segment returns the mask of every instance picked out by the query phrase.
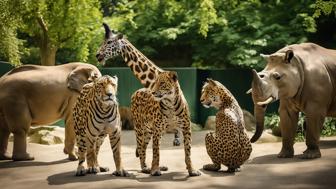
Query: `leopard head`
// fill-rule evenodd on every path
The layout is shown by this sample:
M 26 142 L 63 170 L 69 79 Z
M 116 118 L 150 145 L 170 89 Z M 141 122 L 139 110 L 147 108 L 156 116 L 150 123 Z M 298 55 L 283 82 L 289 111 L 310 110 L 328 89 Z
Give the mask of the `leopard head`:
M 155 100 L 159 101 L 163 99 L 173 99 L 175 96 L 177 92 L 178 81 L 177 80 L 177 73 L 173 71 L 166 71 L 159 74 L 156 79 L 152 90 L 152 94 L 154 95 Z
M 111 106 L 118 103 L 116 98 L 118 85 L 118 80 L 117 76 L 114 76 L 112 77 L 108 75 L 105 75 L 101 77 L 94 80 L 95 93 L 95 97 L 98 101 L 98 102 L 104 106 Z
M 208 108 L 213 107 L 217 109 L 218 109 L 224 105 L 222 104 L 227 104 L 231 103 L 232 100 L 231 96 L 232 96 L 230 92 L 226 89 L 224 85 L 223 85 L 219 82 L 208 78 L 206 82 L 204 84 L 202 88 L 200 101 L 205 108 Z

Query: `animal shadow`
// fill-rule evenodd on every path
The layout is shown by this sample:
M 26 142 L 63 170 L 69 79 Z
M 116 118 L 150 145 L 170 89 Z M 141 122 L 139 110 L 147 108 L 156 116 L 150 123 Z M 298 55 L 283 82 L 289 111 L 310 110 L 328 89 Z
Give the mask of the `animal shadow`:
M 53 165 L 65 163 L 70 162 L 67 158 L 59 160 L 50 162 L 32 161 L 16 161 L 8 160 L 0 161 L 0 168 L 8 168 L 23 167 L 38 166 L 42 166 Z
M 321 140 L 320 143 L 320 149 L 324 149 L 335 148 L 336 146 L 336 140 Z
M 111 172 L 109 172 L 101 174 L 88 174 L 84 176 L 75 176 L 75 171 L 68 171 L 70 172 L 65 172 L 56 174 L 49 176 L 48 176 L 47 180 L 49 185 L 62 185 L 72 183 L 78 183 L 93 182 L 109 180 L 116 179 L 134 179 L 134 175 L 132 174 L 131 173 L 129 177 L 121 177 L 113 176 Z
M 203 169 L 203 168 L 199 170 L 203 173 L 201 174 L 206 174 L 211 176 L 212 177 L 227 177 L 234 176 L 237 174 L 235 173 L 230 173 L 225 170 L 228 169 L 224 166 L 218 171 L 208 171 Z
M 162 172 L 162 175 L 160 176 L 152 176 L 149 174 L 145 174 L 141 173 L 137 174 L 138 175 L 134 178 L 139 182 L 152 182 L 169 181 L 184 181 L 188 180 L 189 176 L 188 173 L 180 172 Z
M 280 164 L 293 163 L 309 161 L 314 161 L 314 159 L 304 159 L 300 158 L 301 154 L 296 155 L 295 154 L 293 158 L 279 158 L 278 159 L 277 154 L 271 154 L 267 155 L 256 157 L 251 160 L 250 160 L 245 164 Z

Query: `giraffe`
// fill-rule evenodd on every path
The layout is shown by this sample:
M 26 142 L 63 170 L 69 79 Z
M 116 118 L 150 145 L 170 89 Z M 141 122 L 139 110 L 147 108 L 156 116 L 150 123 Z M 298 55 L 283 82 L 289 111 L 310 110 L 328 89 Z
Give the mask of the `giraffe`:
M 158 75 L 165 71 L 156 65 L 144 55 L 136 48 L 125 38 L 124 38 L 122 34 L 116 34 L 116 32 L 111 30 L 107 24 L 103 23 L 105 30 L 105 39 L 103 43 L 97 52 L 96 57 L 99 62 L 104 65 L 106 60 L 113 58 L 120 55 L 131 70 L 144 87 L 152 90 L 155 81 Z M 173 143 L 174 146 L 180 146 L 180 135 L 178 130 L 174 128 L 175 132 Z

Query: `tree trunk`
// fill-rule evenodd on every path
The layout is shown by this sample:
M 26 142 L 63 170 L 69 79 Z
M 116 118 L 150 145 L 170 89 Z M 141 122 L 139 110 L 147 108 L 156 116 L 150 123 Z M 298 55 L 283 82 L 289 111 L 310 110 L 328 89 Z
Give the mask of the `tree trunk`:
M 56 55 L 57 49 L 56 47 L 50 47 L 50 44 L 49 46 L 47 42 L 47 45 L 43 46 L 40 47 L 40 53 L 41 61 L 41 65 L 52 66 L 56 65 L 55 64 Z
M 48 29 L 46 24 L 43 19 L 41 14 L 38 14 L 37 19 L 39 25 L 41 29 L 40 38 L 40 51 L 41 65 L 52 66 L 54 66 L 55 65 L 56 53 L 58 49 L 58 47 L 53 44 L 52 43 L 48 35 Z

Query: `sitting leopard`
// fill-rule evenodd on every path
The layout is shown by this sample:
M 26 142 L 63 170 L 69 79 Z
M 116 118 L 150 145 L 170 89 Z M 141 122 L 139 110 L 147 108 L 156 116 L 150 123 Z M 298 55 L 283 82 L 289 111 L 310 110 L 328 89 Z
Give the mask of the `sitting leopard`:
M 73 109 L 73 114 L 75 126 L 76 140 L 78 148 L 78 156 L 79 162 L 76 174 L 76 176 L 83 176 L 87 173 L 91 173 L 104 172 L 108 171 L 108 168 L 99 166 L 97 159 L 98 152 L 107 134 L 109 134 L 110 141 L 116 168 L 116 170 L 113 174 L 117 176 L 127 176 L 128 174 L 122 167 L 120 153 L 120 135 L 121 129 L 120 116 L 118 108 L 118 103 L 116 98 L 118 78 L 116 76 L 112 77 L 106 75 L 96 79 L 92 82 L 84 85 Z M 85 158 L 87 159 L 88 171 L 86 171 L 84 166 Z
M 202 89 L 200 101 L 205 108 L 213 107 L 219 110 L 216 115 L 216 131 L 206 134 L 205 141 L 207 151 L 213 163 L 202 166 L 204 170 L 217 171 L 220 169 L 222 164 L 228 167 L 228 172 L 233 172 L 238 171 L 240 167 L 250 156 L 252 149 L 249 138 L 245 132 L 245 125 L 242 111 L 238 103 L 230 91 L 217 81 L 208 78 Z
M 190 176 L 199 176 L 200 174 L 198 171 L 194 170 L 190 157 L 191 143 L 191 136 L 190 115 L 187 103 L 178 82 L 176 72 L 165 71 L 160 73 L 155 81 L 154 86 L 152 90 L 143 88 L 137 91 L 132 95 L 131 102 L 131 110 L 134 121 L 135 132 L 136 132 L 137 147 L 136 151 L 137 157 L 140 156 L 140 161 L 142 172 L 149 173 L 154 176 L 161 176 L 161 170 L 167 170 L 167 167 L 159 167 L 159 146 L 161 137 L 164 131 L 170 126 L 175 125 L 179 125 L 182 130 L 184 138 L 185 161 L 187 170 L 188 170 Z M 153 154 L 152 167 L 148 168 L 145 162 L 146 156 L 146 148 L 151 138 L 153 138 Z

